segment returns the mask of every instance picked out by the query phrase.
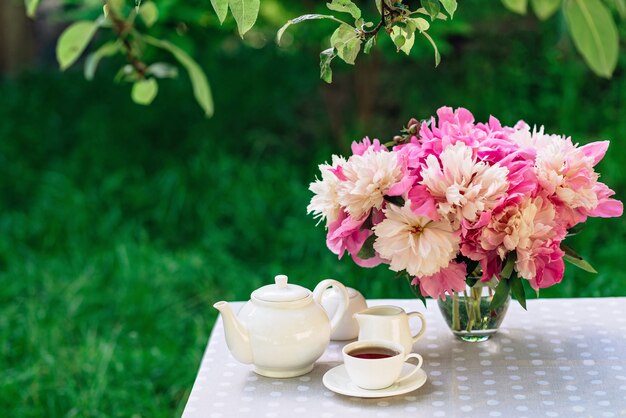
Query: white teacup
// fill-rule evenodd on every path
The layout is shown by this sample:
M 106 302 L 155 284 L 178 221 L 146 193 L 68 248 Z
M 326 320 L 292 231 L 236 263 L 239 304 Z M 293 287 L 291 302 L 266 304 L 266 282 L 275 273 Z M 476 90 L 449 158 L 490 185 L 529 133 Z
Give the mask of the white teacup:
M 405 354 L 405 350 L 402 344 L 385 340 L 363 340 L 347 344 L 342 350 L 345 367 L 350 378 L 356 385 L 364 389 L 376 390 L 385 388 L 409 378 L 419 371 L 423 362 L 422 356 L 415 353 Z M 414 369 L 408 374 L 400 378 L 404 364 L 411 358 L 417 358 L 418 362 Z

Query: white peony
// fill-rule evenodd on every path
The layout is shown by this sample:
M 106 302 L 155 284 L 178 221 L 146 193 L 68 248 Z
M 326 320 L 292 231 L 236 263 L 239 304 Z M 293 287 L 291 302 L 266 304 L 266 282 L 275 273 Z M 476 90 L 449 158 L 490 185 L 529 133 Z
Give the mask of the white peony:
M 378 152 L 370 148 L 362 155 L 353 155 L 343 167 L 343 173 L 346 178 L 337 188 L 339 202 L 353 219 L 359 219 L 368 213 L 373 208 L 381 209 L 384 201 L 384 196 L 390 188 L 404 179 L 404 174 L 400 165 L 395 152 Z
M 475 221 L 482 212 L 492 209 L 498 205 L 507 192 L 509 185 L 507 178 L 508 169 L 497 164 L 492 166 L 484 162 L 477 162 L 472 148 L 461 142 L 447 147 L 440 155 L 441 163 L 433 154 L 427 157 L 426 166 L 421 172 L 423 179 L 422 184 L 426 186 L 438 204 L 440 214 L 445 217 L 451 214 L 456 216 L 458 220 L 464 218 L 471 222 Z
M 432 275 L 449 265 L 450 261 L 455 258 L 459 248 L 460 237 L 453 230 L 449 221 L 444 218 L 438 222 L 425 217 L 417 215 L 410 209 L 410 201 L 407 201 L 403 207 L 388 205 L 384 211 L 386 218 L 380 223 L 373 227 L 376 237 L 374 248 L 382 258 L 390 260 L 390 268 L 394 271 L 401 271 L 406 269 L 409 274 L 419 277 Z
M 346 160 L 340 156 L 332 155 L 332 165 L 326 164 L 318 165 L 322 176 L 321 180 L 318 179 L 314 182 L 310 184 L 309 189 L 315 194 L 307 208 L 307 214 L 313 213 L 314 218 L 319 219 L 318 223 L 325 219 L 329 223 L 335 221 L 339 216 L 341 209 L 338 199 L 337 190 L 337 186 L 340 182 L 339 178 L 331 171 L 342 165 L 346 164 Z

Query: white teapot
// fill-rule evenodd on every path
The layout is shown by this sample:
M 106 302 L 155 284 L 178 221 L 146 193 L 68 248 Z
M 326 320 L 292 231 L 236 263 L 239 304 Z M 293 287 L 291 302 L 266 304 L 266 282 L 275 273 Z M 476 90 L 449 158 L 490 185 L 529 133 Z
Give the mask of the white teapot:
M 275 279 L 275 284 L 264 286 L 252 292 L 250 300 L 241 309 L 236 317 L 227 302 L 221 301 L 213 305 L 222 315 L 227 345 L 234 357 L 239 361 L 246 364 L 254 364 L 255 372 L 263 376 L 281 378 L 300 376 L 312 370 L 315 361 L 323 354 L 329 343 L 331 332 L 337 327 L 347 308 L 349 296 L 345 287 L 340 283 L 331 279 L 321 281 L 312 292 L 303 287 L 289 283 L 286 275 L 277 275 Z M 330 320 L 326 312 L 321 305 L 321 299 L 325 290 L 332 286 L 339 290 L 341 297 L 336 311 Z
M 358 291 L 350 287 L 346 287 L 349 297 L 349 303 L 347 308 L 337 327 L 331 332 L 331 340 L 338 341 L 344 341 L 358 338 L 359 332 L 359 325 L 354 315 L 368 308 L 366 301 L 362 294 Z M 330 317 L 333 316 L 339 307 L 343 297 L 341 289 L 333 287 L 325 290 L 322 299 L 322 305 Z

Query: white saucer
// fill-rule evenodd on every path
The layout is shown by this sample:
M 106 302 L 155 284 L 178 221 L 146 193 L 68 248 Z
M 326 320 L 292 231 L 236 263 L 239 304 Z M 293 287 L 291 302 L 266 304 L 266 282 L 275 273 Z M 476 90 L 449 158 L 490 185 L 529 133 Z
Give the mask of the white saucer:
M 413 391 L 424 385 L 427 379 L 426 374 L 422 368 L 410 378 L 399 383 L 395 383 L 389 387 L 378 390 L 369 390 L 360 388 L 349 379 L 344 363 L 324 373 L 323 382 L 324 386 L 334 392 L 344 395 L 365 398 L 376 398 L 387 397 L 405 394 Z M 413 370 L 415 366 L 410 364 L 404 364 L 401 377 L 407 374 Z

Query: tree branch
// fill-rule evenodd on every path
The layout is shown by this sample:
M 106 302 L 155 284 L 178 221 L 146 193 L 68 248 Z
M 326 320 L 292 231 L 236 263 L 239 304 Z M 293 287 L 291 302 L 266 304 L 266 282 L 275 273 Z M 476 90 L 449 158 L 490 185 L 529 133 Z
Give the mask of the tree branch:
M 368 38 L 374 36 L 378 35 L 377 34 L 384 25 L 385 27 L 385 18 L 386 14 L 389 10 L 385 2 L 385 0 L 380 0 L 381 6 L 381 19 L 379 22 L 373 29 L 369 30 L 363 30 L 361 31 L 363 36 Z
M 117 14 L 110 5 L 108 0 L 104 0 L 104 4 L 108 6 L 108 15 L 112 23 L 112 29 L 115 34 L 122 43 L 127 60 L 141 78 L 144 79 L 147 73 L 147 67 L 145 63 L 139 59 L 133 48 L 128 36 L 133 26 L 129 27 L 127 23 L 119 16 Z

